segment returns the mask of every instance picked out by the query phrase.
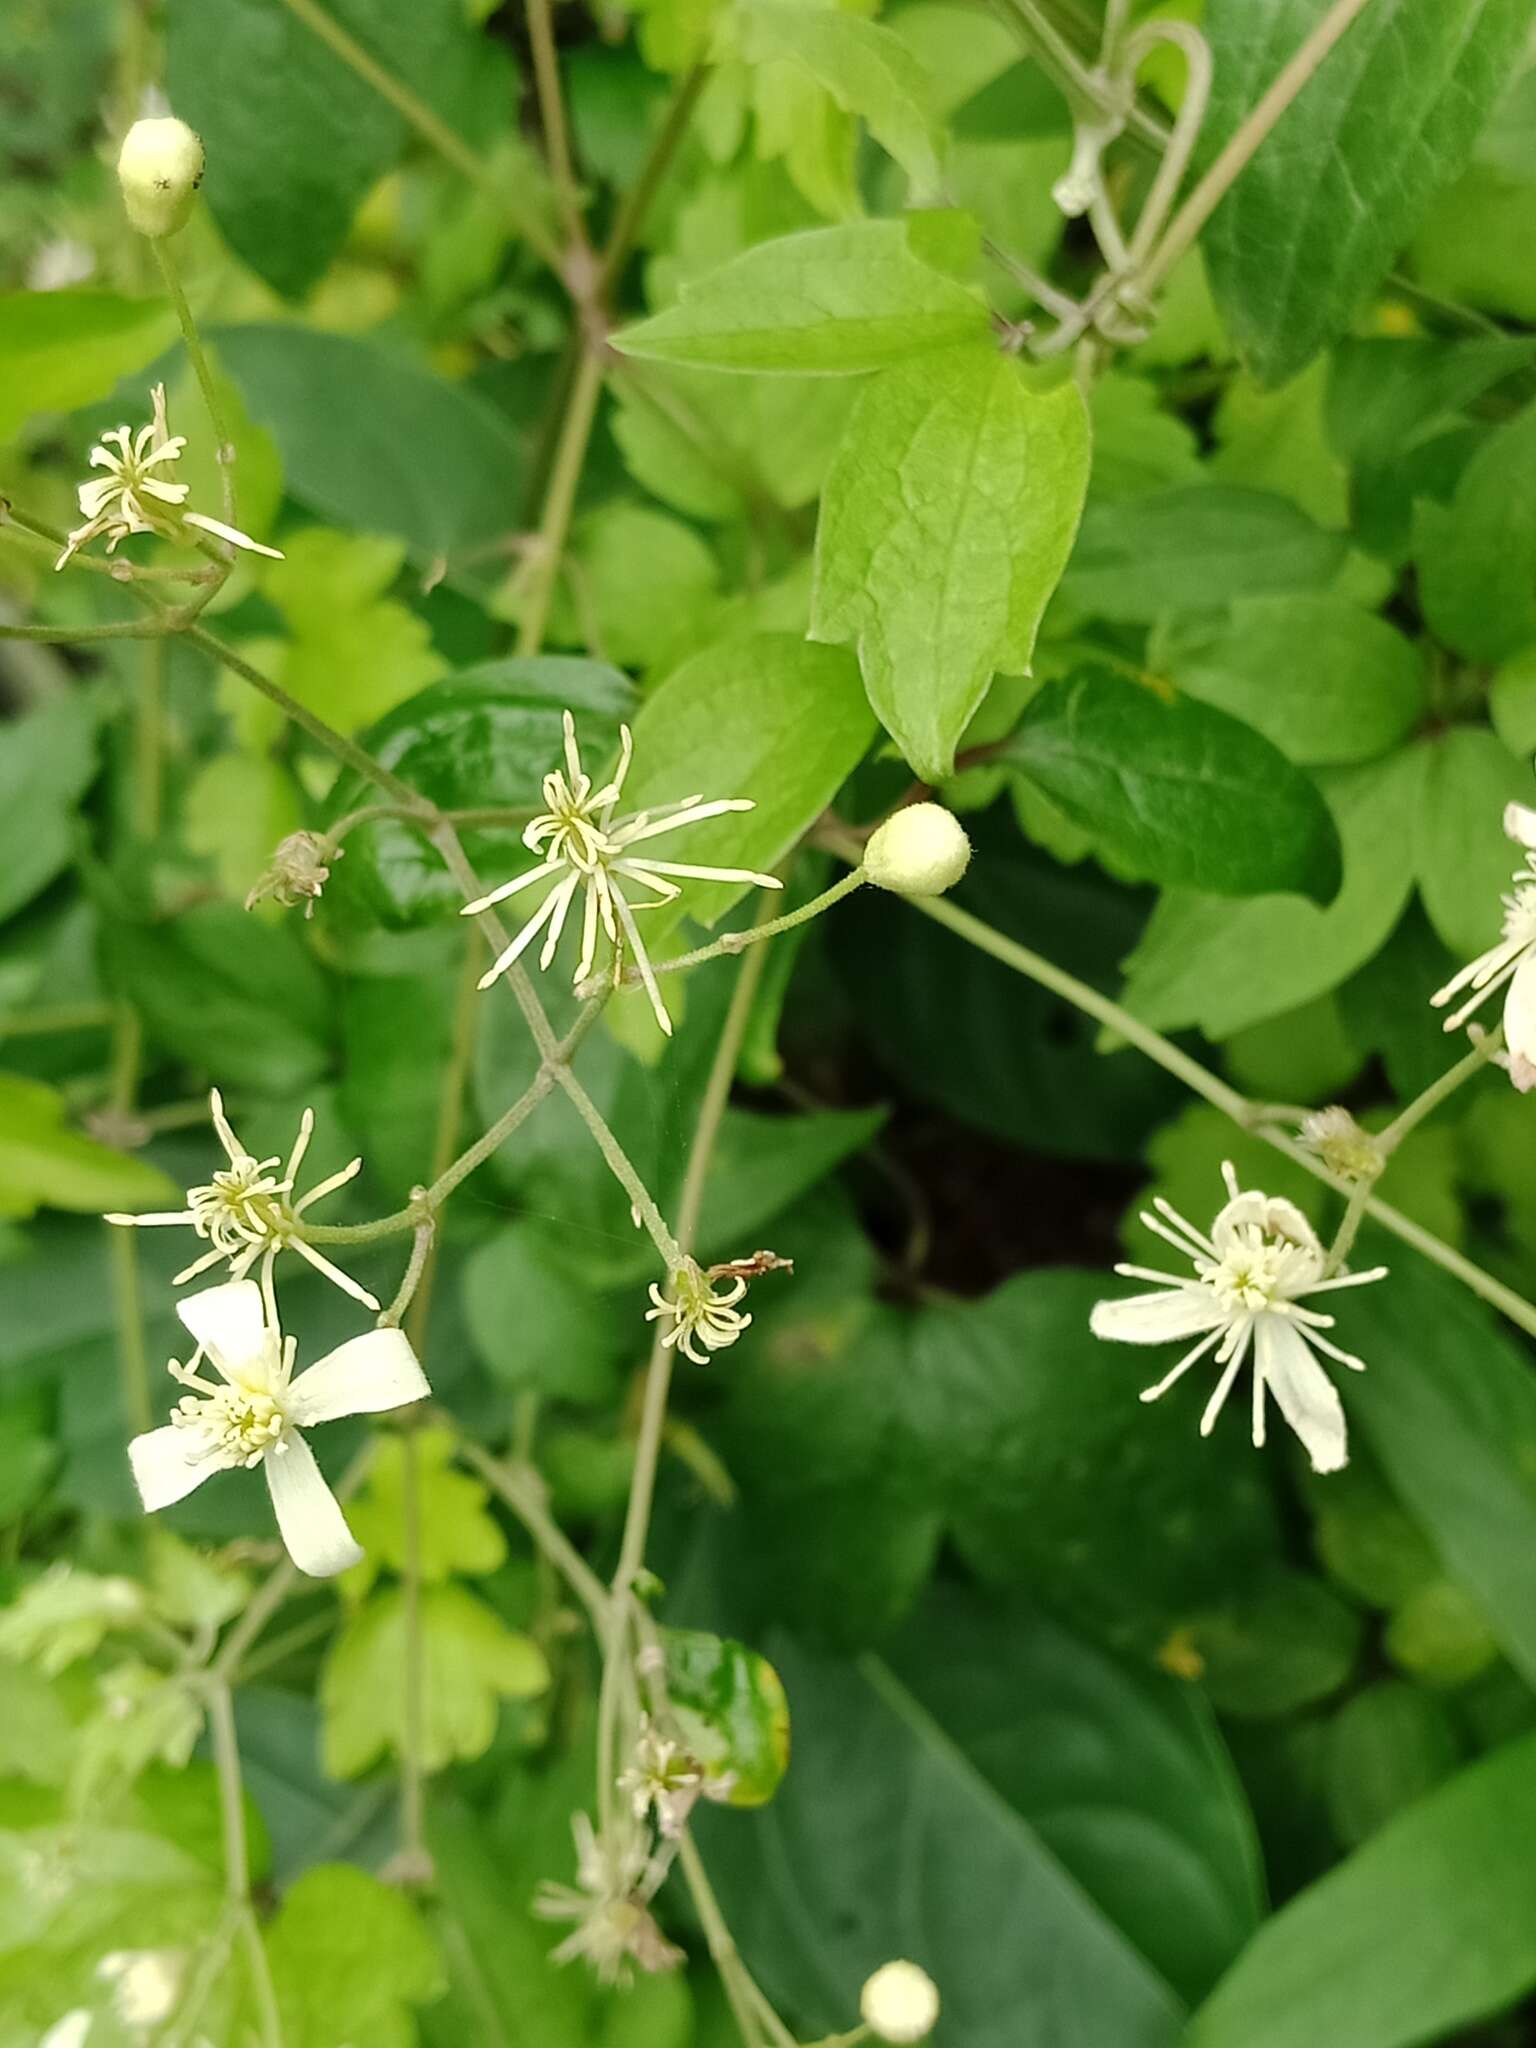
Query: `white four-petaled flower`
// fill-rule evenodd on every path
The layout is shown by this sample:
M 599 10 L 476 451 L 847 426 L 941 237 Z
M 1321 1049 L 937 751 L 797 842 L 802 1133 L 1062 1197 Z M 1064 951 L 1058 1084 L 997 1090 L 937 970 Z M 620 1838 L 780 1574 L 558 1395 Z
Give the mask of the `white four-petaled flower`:
M 670 1035 L 671 1023 L 633 913 L 674 899 L 682 892 L 673 878 L 747 882 L 774 889 L 782 886 L 775 877 L 743 869 L 712 867 L 649 858 L 634 851 L 641 843 L 714 816 L 754 809 L 751 799 L 704 800 L 697 794 L 616 820 L 614 816 L 633 755 L 630 728 L 622 726 L 620 758 L 612 779 L 597 788 L 581 766 L 572 713 L 564 712 L 565 771 L 554 770 L 542 780 L 547 810 L 533 819 L 522 834 L 525 846 L 544 857 L 540 864 L 465 907 L 464 915 L 475 915 L 542 881 L 550 887 L 536 910 L 481 979 L 485 989 L 544 932 L 540 967 L 550 967 L 577 892 L 585 891 L 580 957 L 573 980 L 579 985 L 592 974 L 600 927 L 615 948 L 629 947 L 661 1029 Z M 628 884 L 655 892 L 650 900 L 633 905 L 625 892 Z
M 242 1147 L 225 1115 L 219 1090 L 210 1091 L 211 1117 L 230 1164 L 215 1172 L 210 1183 L 187 1189 L 188 1208 L 184 1211 L 107 1215 L 108 1223 L 129 1226 L 189 1226 L 213 1248 L 173 1276 L 173 1284 L 180 1285 L 227 1259 L 232 1277 L 240 1279 L 260 1258 L 262 1286 L 270 1318 L 277 1319 L 271 1270 L 279 1251 L 290 1248 L 362 1305 L 378 1311 L 377 1299 L 317 1251 L 304 1237 L 301 1218 L 314 1204 L 347 1183 L 362 1169 L 359 1157 L 294 1202 L 295 1180 L 313 1130 L 313 1111 L 305 1108 L 293 1151 L 282 1171 L 278 1154 L 259 1160 Z
M 1498 1058 L 1522 1093 L 1536 1088 L 1536 809 L 1513 802 L 1506 807 L 1503 826 L 1508 835 L 1527 850 L 1524 865 L 1511 876 L 1516 887 L 1502 898 L 1504 913 L 1500 940 L 1459 972 L 1430 999 L 1439 1008 L 1467 989 L 1471 995 L 1445 1021 L 1445 1031 L 1457 1030 L 1497 989 L 1506 988 L 1503 1018 L 1506 1050 Z
M 189 1364 L 169 1363 L 171 1376 L 189 1390 L 177 1404 L 169 1424 L 134 1438 L 129 1448 L 134 1475 L 146 1512 L 179 1502 L 216 1471 L 262 1465 L 280 1532 L 294 1564 L 313 1577 L 331 1577 L 358 1562 L 363 1555 L 301 1432 L 310 1426 L 347 1416 L 391 1410 L 428 1396 L 430 1388 L 408 1341 L 398 1328 L 380 1328 L 348 1341 L 295 1377 L 294 1346 L 266 1316 L 261 1291 L 253 1281 L 228 1282 L 181 1300 L 176 1311 L 198 1346 Z M 218 1378 L 205 1378 L 197 1369 L 206 1357 Z
M 1250 1351 L 1253 1357 L 1252 1436 L 1256 1447 L 1265 1443 L 1265 1394 L 1270 1392 L 1319 1473 L 1335 1471 L 1347 1462 L 1346 1425 L 1338 1393 L 1314 1353 L 1319 1352 L 1356 1371 L 1365 1363 L 1321 1334 L 1334 1326 L 1334 1317 L 1303 1304 L 1314 1295 L 1373 1282 L 1385 1276 L 1385 1267 L 1328 1276 L 1326 1254 L 1306 1216 L 1288 1200 L 1241 1189 L 1231 1163 L 1222 1168 L 1229 1196 L 1206 1237 L 1159 1196 L 1140 1221 L 1192 1262 L 1193 1278 L 1123 1263 L 1114 1270 L 1124 1276 L 1155 1281 L 1157 1291 L 1097 1304 L 1090 1320 L 1095 1336 L 1145 1345 L 1198 1338 L 1163 1378 L 1141 1394 L 1144 1401 L 1156 1400 L 1202 1357 L 1213 1351 L 1221 1376 L 1201 1418 L 1200 1433 L 1208 1436 Z
M 183 509 L 191 488 L 169 474 L 188 443 L 183 435 L 169 435 L 163 384 L 152 388 L 152 420 L 135 435 L 126 424 L 107 430 L 89 455 L 90 466 L 108 472 L 80 483 L 76 493 L 83 523 L 71 532 L 54 568 L 63 569 L 75 552 L 102 533 L 108 536 L 108 553 L 114 553 L 120 541 L 133 534 L 153 533 L 173 541 L 189 541 L 184 527 L 199 529 L 242 549 L 280 560 L 283 554 L 218 519 Z

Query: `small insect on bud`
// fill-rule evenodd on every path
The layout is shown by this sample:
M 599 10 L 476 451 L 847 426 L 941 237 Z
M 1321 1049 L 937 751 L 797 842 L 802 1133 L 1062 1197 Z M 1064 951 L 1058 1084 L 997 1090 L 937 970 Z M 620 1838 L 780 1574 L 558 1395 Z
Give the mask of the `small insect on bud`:
M 908 896 L 934 896 L 944 894 L 962 877 L 969 863 L 972 849 L 965 832 L 954 815 L 937 803 L 923 802 L 896 811 L 872 835 L 865 850 L 864 871 L 867 879 L 882 888 Z
M 936 1986 L 924 1970 L 910 1961 L 898 1960 L 883 1965 L 866 1980 L 860 1996 L 860 2018 L 878 2041 L 894 2044 L 916 2044 L 926 2039 L 938 2020 L 941 2000 Z
M 185 224 L 204 171 L 204 150 L 200 138 L 186 123 L 172 117 L 136 121 L 125 137 L 118 160 L 118 174 L 129 224 L 142 235 L 157 239 L 172 235 Z

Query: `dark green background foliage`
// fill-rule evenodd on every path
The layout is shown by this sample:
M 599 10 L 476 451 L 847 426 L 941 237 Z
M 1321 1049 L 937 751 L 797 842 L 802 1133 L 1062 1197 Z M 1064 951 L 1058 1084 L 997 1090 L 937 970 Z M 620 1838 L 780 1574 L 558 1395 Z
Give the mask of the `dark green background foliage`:
M 575 168 L 595 239 L 625 222 L 594 431 L 558 564 L 536 538 L 582 341 L 549 255 L 566 234 L 542 151 L 524 9 L 510 0 L 324 0 L 328 14 L 426 109 L 408 119 L 282 0 L 8 0 L 0 24 L 0 492 L 63 527 L 92 441 L 165 379 L 196 503 L 217 506 L 207 425 L 148 251 L 123 228 L 109 157 L 151 79 L 207 142 L 205 196 L 178 247 L 236 445 L 241 522 L 287 558 L 240 562 L 208 621 L 251 664 L 441 807 L 535 807 L 570 706 L 594 771 L 635 726 L 634 802 L 742 794 L 757 809 L 700 827 L 679 858 L 781 870 L 793 906 L 836 878 L 818 824 L 868 825 L 920 779 L 963 816 L 977 850 L 960 905 L 1125 1006 L 1256 1101 L 1348 1105 L 1377 1127 L 1455 1057 L 1426 996 L 1498 933 L 1505 802 L 1536 799 L 1536 91 L 1530 0 L 1372 0 L 1171 275 L 1149 337 L 1071 372 L 1030 361 L 1021 264 L 1081 293 L 1097 259 L 1049 197 L 1071 154 L 1070 104 L 1014 19 L 943 0 L 647 0 L 555 10 Z M 1143 1360 L 1088 1334 L 1113 1261 L 1154 1251 L 1135 1214 L 1154 1190 L 1204 1224 L 1224 1157 L 1331 1228 L 1339 1199 L 1074 1009 L 900 901 L 865 890 L 769 952 L 705 1194 L 701 1258 L 771 1246 L 796 1268 L 754 1286 L 747 1337 L 677 1385 L 650 1560 L 666 1625 L 717 1633 L 772 1785 L 770 1659 L 788 1691 L 793 1761 L 766 1805 L 707 1811 L 698 1839 L 748 1963 L 804 2041 L 852 2027 L 863 1976 L 905 1954 L 941 1984 L 940 2048 L 1515 2048 L 1536 2020 L 1536 1383 L 1529 1341 L 1398 1239 L 1365 1234 L 1391 1279 L 1345 1301 L 1351 1465 L 1318 1480 L 1288 1436 L 1256 1455 L 1235 1411 L 1203 1442 L 1192 1384 L 1145 1409 Z M 282 1152 L 312 1102 L 315 1176 L 367 1160 L 326 1220 L 379 1216 L 433 1176 L 475 941 L 433 846 L 398 818 L 356 830 L 313 918 L 242 905 L 277 840 L 367 805 L 369 788 L 190 644 L 67 637 L 130 611 L 108 577 L 69 573 L 0 531 L 0 621 L 58 628 L 58 641 L 0 639 L 0 1584 L 0 1682 L 0 2048 L 26 2048 L 83 2007 L 92 2048 L 142 2042 L 98 1966 L 124 1949 L 207 1955 L 223 1871 L 214 1765 L 149 1636 L 100 1609 L 99 1585 L 212 1641 L 276 1554 L 258 1481 L 226 1477 L 147 1528 L 124 1459 L 135 1329 L 162 1399 L 181 1235 L 107 1242 L 102 1209 L 164 1207 L 215 1163 L 202 1101 L 216 1083 L 255 1153 Z M 525 1537 L 435 1431 L 421 1438 L 429 1888 L 394 1885 L 403 1629 L 400 1447 L 387 1428 L 352 1514 L 369 1559 L 336 1587 L 305 1585 L 237 1695 L 254 1879 L 288 2048 L 722 2048 L 737 2037 L 679 1885 L 660 1904 L 690 1966 L 615 1995 L 549 1963 L 534 1887 L 570 1875 L 569 1815 L 590 1803 L 596 1657 Z M 599 1572 L 612 1569 L 632 1464 L 652 1251 L 570 1107 L 553 1097 L 448 1207 L 423 1354 L 436 1394 L 470 1438 L 535 1459 L 555 1514 Z M 1413 1221 L 1523 1295 L 1536 1293 L 1536 1103 L 1485 1072 L 1407 1140 L 1385 1193 Z M 670 1215 L 735 970 L 725 959 L 668 983 L 678 1030 L 663 1046 L 641 998 L 618 998 L 578 1055 L 582 1079 Z M 1194 175 L 1213 163 L 1326 0 L 1188 0 L 1132 12 L 1201 22 L 1216 68 Z M 467 1144 L 532 1080 L 535 1052 L 498 990 L 475 1009 L 459 1136 Z M 740 887 L 710 884 L 649 925 L 658 957 L 751 914 Z M 283 1291 L 307 1355 L 354 1333 L 352 1305 L 308 1276 Z M 245 1975 L 216 1963 L 197 2038 L 234 2048 L 254 2038 Z M 466 824 L 470 859 L 498 881 L 524 860 L 515 828 Z M 1178 108 L 1181 67 L 1164 49 L 1139 80 L 1152 132 Z M 1106 161 L 1133 214 L 1155 159 L 1133 129 Z M 1030 0 L 1087 62 L 1097 7 Z M 383 1296 L 400 1273 L 395 1239 L 349 1262 Z M 320 1444 L 333 1475 L 366 1437 L 348 1424 Z M 559 1030 L 575 1007 L 554 975 L 540 982 Z

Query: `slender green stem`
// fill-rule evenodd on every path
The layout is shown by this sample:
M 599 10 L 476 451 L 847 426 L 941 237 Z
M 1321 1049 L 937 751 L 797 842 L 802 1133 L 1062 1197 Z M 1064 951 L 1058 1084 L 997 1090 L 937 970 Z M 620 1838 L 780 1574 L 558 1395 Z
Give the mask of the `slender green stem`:
M 526 0 L 526 15 L 546 157 L 563 226 L 573 251 L 580 252 L 588 246 L 580 194 L 573 166 L 555 40 L 550 0 Z
M 1334 0 L 1334 4 L 1312 30 L 1239 126 L 1183 204 L 1157 248 L 1139 272 L 1138 285 L 1148 297 L 1159 289 L 1188 251 L 1222 199 L 1287 110 L 1370 0 Z
M 284 4 L 348 67 L 399 112 L 416 133 L 446 161 L 495 200 L 514 227 L 550 267 L 560 270 L 560 250 L 532 211 L 522 209 L 487 164 L 422 99 L 375 58 L 315 0 L 284 0 Z
M 1332 1277 L 1343 1270 L 1364 1217 L 1373 1182 L 1369 1178 L 1356 1181 L 1351 1188 L 1344 1213 L 1328 1253 L 1324 1271 L 1324 1277 Z
M 563 1065 L 556 1069 L 556 1080 L 588 1128 L 612 1172 L 629 1197 L 642 1226 L 646 1229 L 669 1272 L 682 1262 L 684 1252 L 621 1144 L 573 1072 Z
M 800 908 L 759 924 L 725 933 L 718 939 L 688 953 L 652 963 L 653 974 L 660 975 L 691 968 L 721 956 L 741 954 L 757 944 L 815 918 L 854 892 L 866 879 L 863 868 L 856 868 Z M 637 969 L 630 966 L 615 983 L 610 981 L 601 985 L 624 987 L 637 985 L 641 978 Z
M 145 648 L 134 700 L 133 792 L 132 817 L 135 836 L 143 842 L 156 839 L 161 825 L 164 689 L 167 651 L 164 638 L 150 641 Z
M 420 1223 L 415 1229 L 411 1253 L 397 1293 L 378 1318 L 378 1328 L 399 1327 L 411 1304 L 420 1283 L 434 1243 L 435 1229 L 431 1221 Z
M 1376 1143 L 1384 1154 L 1391 1154 L 1406 1135 L 1487 1064 L 1502 1047 L 1504 1033 L 1500 1027 L 1480 1038 L 1471 1050 L 1402 1110 L 1376 1137 Z
M 176 631 L 175 614 L 167 612 L 157 621 L 147 622 L 138 620 L 62 627 L 53 626 L 0 624 L 0 640 L 14 640 L 54 644 L 84 644 L 114 640 L 150 640 Z
M 1135 69 L 1150 49 L 1160 43 L 1173 45 L 1184 56 L 1186 71 L 1185 91 L 1172 133 L 1130 237 L 1128 253 L 1132 266 L 1146 262 L 1177 196 L 1202 127 L 1209 101 L 1213 67 L 1209 44 L 1197 28 L 1181 21 L 1152 22 L 1127 39 L 1122 53 L 1129 83 L 1133 88 Z
M 114 1024 L 118 1015 L 117 1006 L 104 1002 L 86 1002 L 75 1004 L 42 1007 L 30 1012 L 22 1011 L 0 1016 L 0 1038 L 49 1035 L 81 1030 L 106 1028 Z
M 600 264 L 597 286 L 598 302 L 605 303 L 612 293 L 633 248 L 643 221 L 686 133 L 708 73 L 702 61 L 682 78 L 649 154 L 639 174 L 621 199 Z
M 400 1851 L 396 1863 L 397 1872 L 410 1882 L 431 1881 L 432 1867 L 425 1840 L 425 1776 L 422 1757 L 425 1670 L 421 1629 L 421 1521 L 419 1432 L 414 1411 L 403 1419 L 400 1435 L 402 1460 L 401 1485 L 402 1548 L 401 1571 L 402 1619 L 402 1715 L 400 1757 Z
M 746 2048 L 758 2048 L 764 2037 L 764 2026 L 776 2048 L 796 2048 L 795 2039 L 757 1987 L 739 1953 L 692 1834 L 685 1832 L 679 1844 L 678 1861 L 700 1919 L 712 1960 L 717 1968 Z
M 542 645 L 571 519 L 575 499 L 602 388 L 604 368 L 600 345 L 588 340 L 577 365 L 556 448 L 539 527 L 523 583 L 517 649 L 520 656 L 536 653 Z
M 149 1431 L 153 1422 L 150 1367 L 143 1325 L 143 1297 L 136 1231 L 107 1228 L 119 1359 L 125 1413 L 133 1435 Z
M 548 1511 L 543 1482 L 535 1468 L 522 1462 L 504 1463 L 493 1458 L 463 1433 L 458 1434 L 457 1456 L 472 1466 L 520 1520 L 537 1546 L 585 1606 L 595 1630 L 602 1634 L 609 1624 L 610 1601 L 607 1589 Z
M 161 236 L 151 240 L 163 281 L 175 310 L 185 346 L 198 383 L 215 441 L 225 524 L 235 523 L 236 501 L 233 473 L 235 448 L 228 436 L 210 367 L 181 280 L 177 260 L 173 252 L 173 237 Z
M 236 1914 L 248 1960 L 263 2048 L 283 2048 L 283 2028 L 269 1963 L 251 1903 L 243 1785 L 231 1690 L 225 1682 L 215 1680 L 207 1689 L 209 1726 L 219 1789 L 227 1892 L 232 1911 Z

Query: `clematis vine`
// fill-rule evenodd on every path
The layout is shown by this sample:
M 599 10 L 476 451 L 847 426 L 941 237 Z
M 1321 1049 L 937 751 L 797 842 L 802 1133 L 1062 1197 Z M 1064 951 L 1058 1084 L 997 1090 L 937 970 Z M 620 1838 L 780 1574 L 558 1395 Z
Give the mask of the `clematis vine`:
M 1504 831 L 1526 850 L 1524 864 L 1511 876 L 1515 887 L 1501 898 L 1504 913 L 1500 940 L 1462 969 L 1430 999 L 1437 1008 L 1469 990 L 1470 994 L 1445 1021 L 1445 1031 L 1458 1030 L 1497 990 L 1505 989 L 1503 1016 L 1505 1047 L 1496 1057 L 1521 1093 L 1536 1089 L 1536 809 L 1512 802 L 1504 812 Z

